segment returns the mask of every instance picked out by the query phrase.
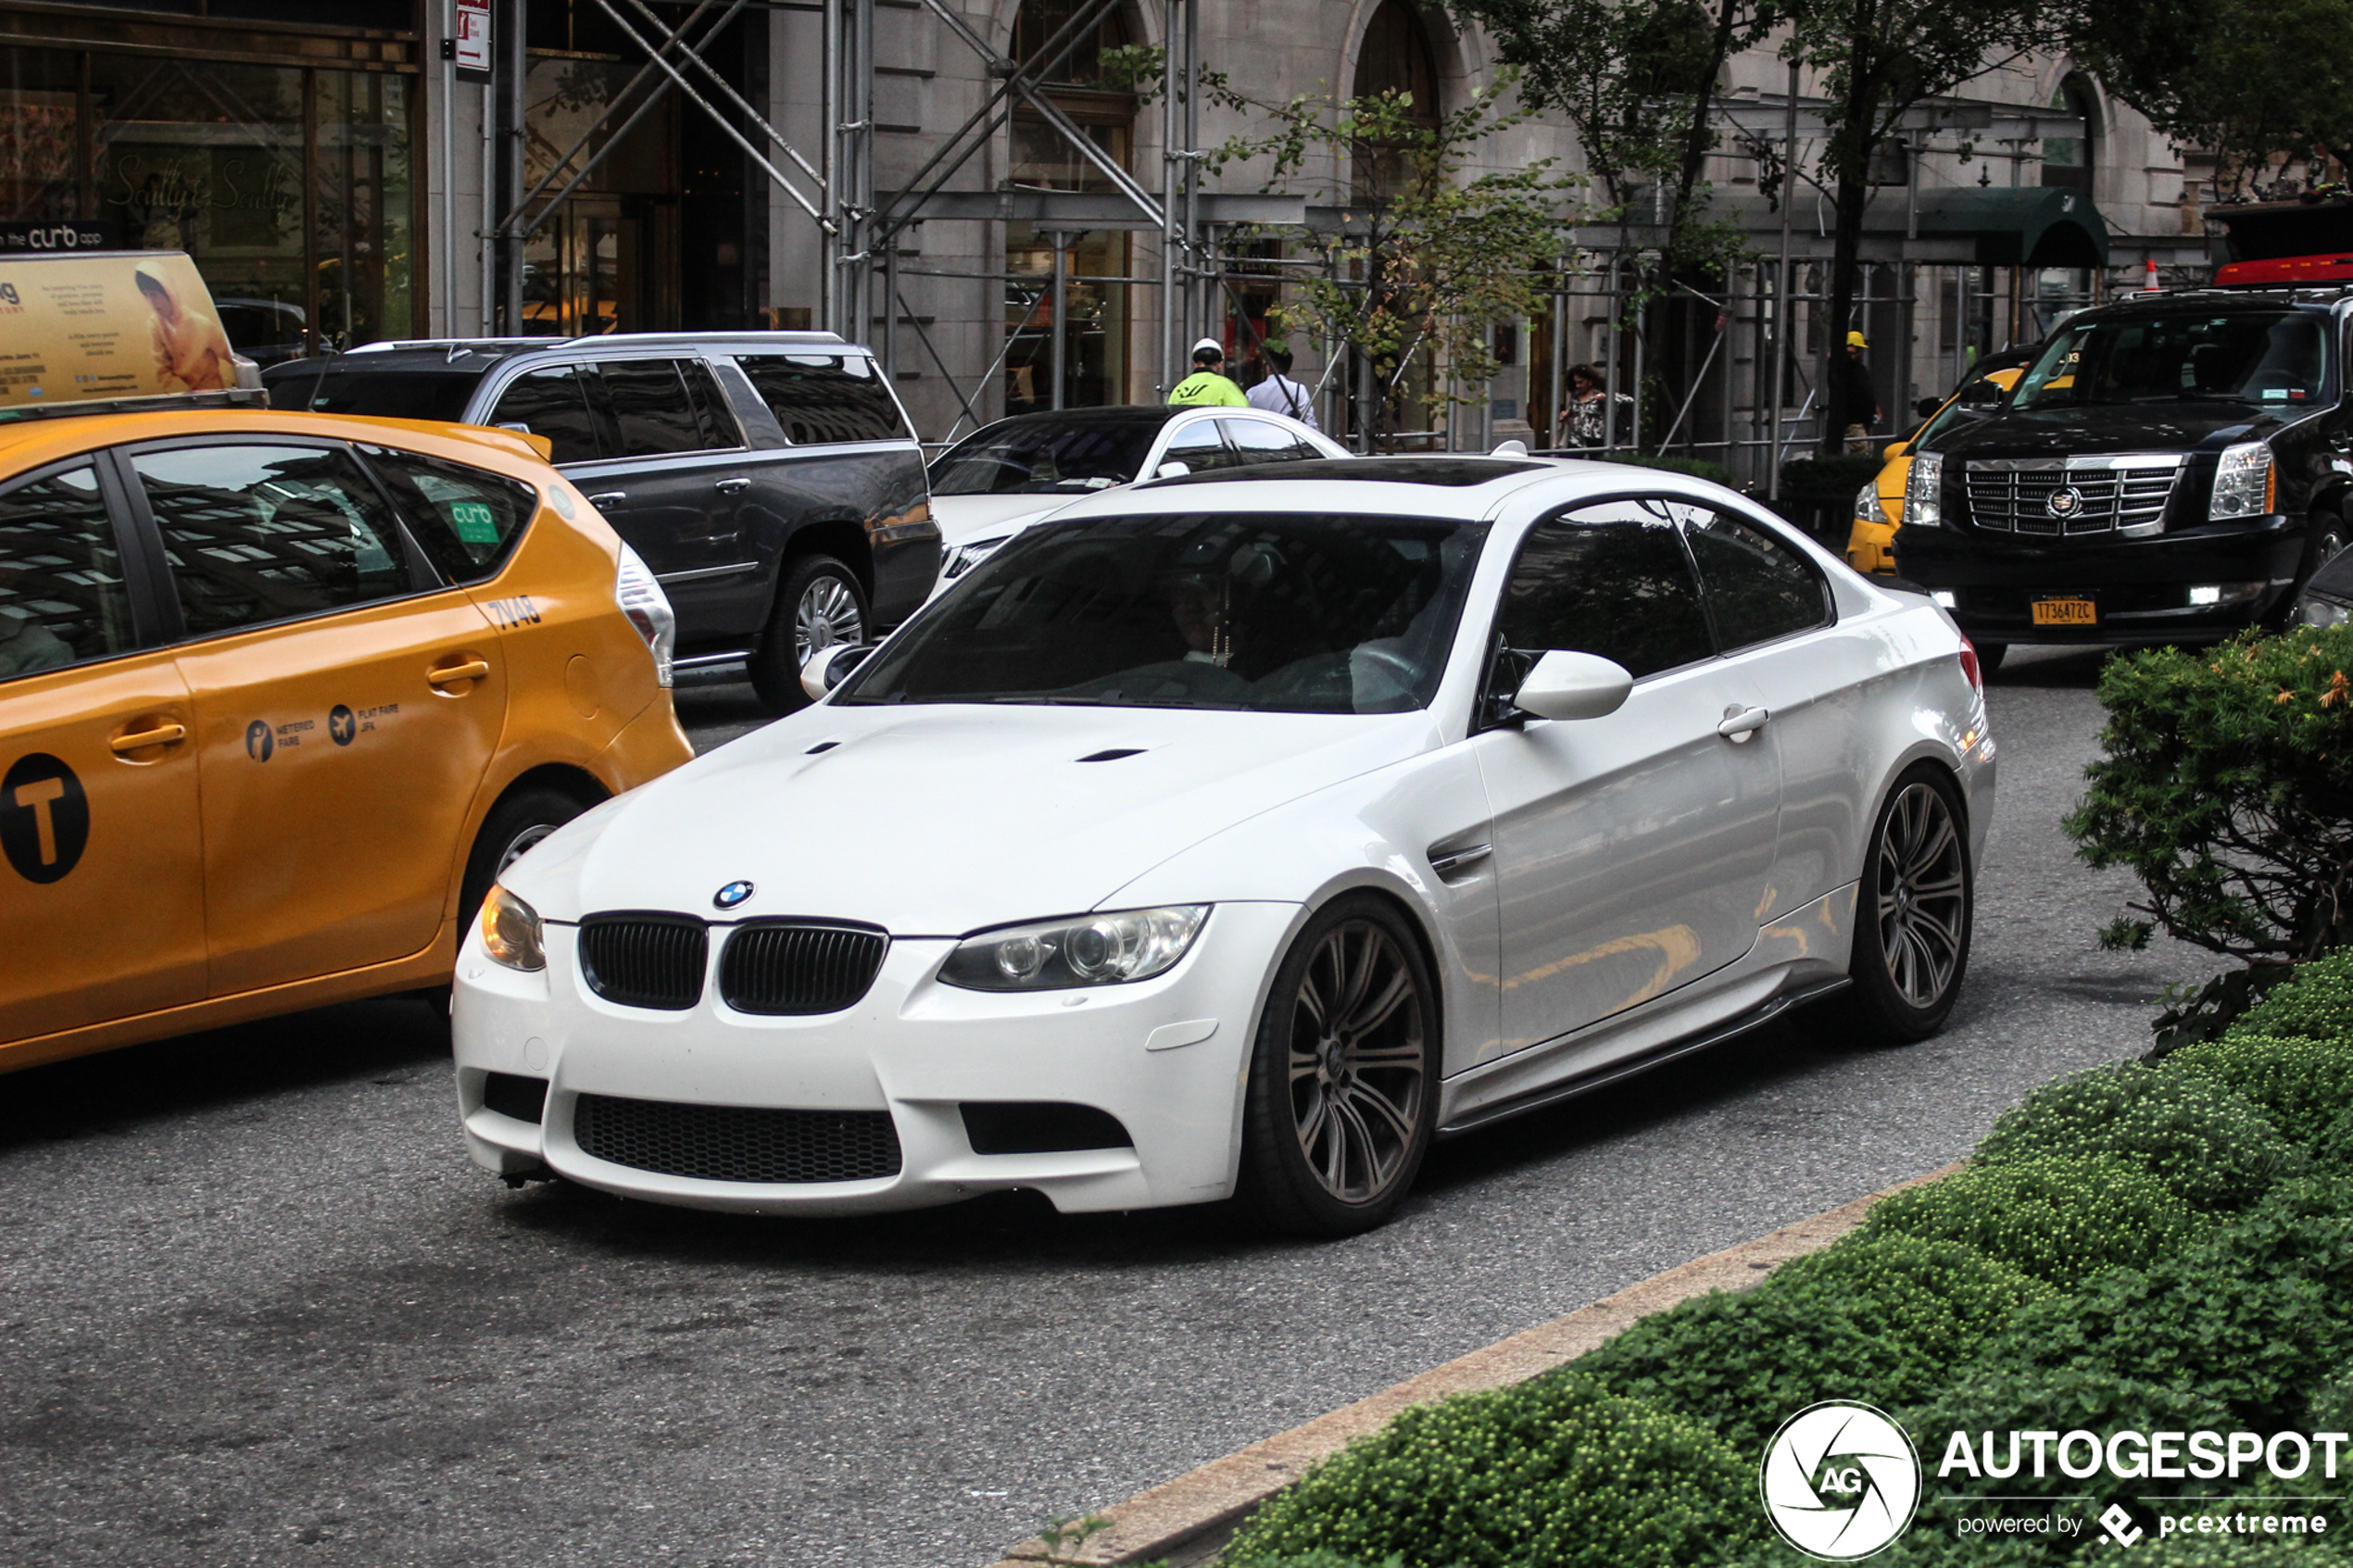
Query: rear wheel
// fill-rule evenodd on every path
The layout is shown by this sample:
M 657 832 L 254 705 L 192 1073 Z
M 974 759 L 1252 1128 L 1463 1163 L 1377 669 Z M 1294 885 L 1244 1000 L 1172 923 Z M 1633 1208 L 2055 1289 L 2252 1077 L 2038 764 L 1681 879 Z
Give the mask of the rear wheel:
M 460 939 L 476 918 L 492 884 L 518 859 L 560 827 L 589 809 L 581 798 L 548 785 L 532 784 L 510 792 L 493 808 L 477 834 L 461 886 Z
M 1855 1022 L 1869 1038 L 1907 1044 L 1937 1033 L 1948 1017 L 1965 975 L 1973 922 L 1973 878 L 1957 786 L 1932 765 L 1909 771 L 1898 779 L 1873 828 L 1861 881 L 1847 1002 Z
M 1982 675 L 1990 676 L 2000 669 L 2009 650 L 2009 645 L 2001 643 L 1974 643 Z
M 750 680 L 764 706 L 778 715 L 798 711 L 811 701 L 800 684 L 800 670 L 812 654 L 834 646 L 854 646 L 870 640 L 871 613 L 862 585 L 849 567 L 830 556 L 812 555 L 790 561 L 781 581 L 772 619 L 761 649 L 749 667 Z
M 1241 1184 L 1244 1198 L 1270 1226 L 1294 1234 L 1337 1236 L 1365 1231 L 1389 1221 L 1410 1188 L 1431 1141 L 1435 1119 L 1440 1036 L 1437 990 L 1414 935 L 1392 905 L 1370 896 L 1347 896 L 1326 907 L 1297 938 L 1277 972 L 1257 1035 L 1246 1096 Z

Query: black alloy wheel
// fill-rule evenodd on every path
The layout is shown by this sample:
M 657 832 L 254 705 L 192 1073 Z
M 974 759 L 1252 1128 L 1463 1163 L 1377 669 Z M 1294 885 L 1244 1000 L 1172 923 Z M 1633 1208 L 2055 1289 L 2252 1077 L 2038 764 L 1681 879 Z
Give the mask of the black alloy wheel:
M 1871 1038 L 1897 1044 L 1923 1039 L 1943 1028 L 1966 973 L 1973 921 L 1973 875 L 1958 789 L 1945 771 L 1928 763 L 1904 773 L 1892 788 L 1872 832 L 1859 889 L 1848 1001 L 1857 1025 Z
M 1248 1088 L 1241 1177 L 1243 1196 L 1271 1227 L 1294 1234 L 1336 1236 L 1356 1234 L 1387 1222 L 1410 1188 L 1430 1143 L 1434 1127 L 1440 1047 L 1439 996 L 1416 937 L 1392 904 L 1370 895 L 1348 895 L 1331 902 L 1302 932 L 1278 969 L 1258 1032 Z

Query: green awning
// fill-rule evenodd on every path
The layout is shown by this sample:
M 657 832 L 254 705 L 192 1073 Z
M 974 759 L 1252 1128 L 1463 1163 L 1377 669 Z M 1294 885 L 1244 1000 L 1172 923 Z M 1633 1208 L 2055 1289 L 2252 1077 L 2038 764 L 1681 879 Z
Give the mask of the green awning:
M 2064 187 L 1980 186 L 1921 191 L 1919 197 L 1918 231 L 1920 235 L 1974 239 L 1979 265 L 2087 268 L 2105 267 L 2108 259 L 2108 226 L 2086 192 Z M 1893 192 L 1882 192 L 1874 210 L 1875 223 L 1886 223 Z

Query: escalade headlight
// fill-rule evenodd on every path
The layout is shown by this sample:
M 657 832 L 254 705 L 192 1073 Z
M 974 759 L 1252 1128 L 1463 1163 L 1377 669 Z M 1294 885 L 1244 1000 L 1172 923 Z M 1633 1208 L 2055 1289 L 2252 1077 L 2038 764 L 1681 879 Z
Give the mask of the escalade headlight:
M 1202 929 L 1211 906 L 1196 905 L 1121 911 L 993 930 L 966 939 L 951 953 L 939 972 L 942 982 L 963 988 L 997 992 L 1030 991 L 1130 983 L 1164 973 L 1181 959 Z
M 496 884 L 484 901 L 480 920 L 484 949 L 492 960 L 505 967 L 526 972 L 541 972 L 545 966 L 542 921 L 530 904 Z
M 2209 521 L 2261 516 L 2275 510 L 2276 471 L 2271 450 L 2264 442 L 2250 442 L 2227 446 L 2221 455 L 2209 506 Z
M 1942 454 L 1923 453 L 1913 456 L 1907 474 L 1901 524 L 1908 528 L 1940 527 L 1941 521 Z

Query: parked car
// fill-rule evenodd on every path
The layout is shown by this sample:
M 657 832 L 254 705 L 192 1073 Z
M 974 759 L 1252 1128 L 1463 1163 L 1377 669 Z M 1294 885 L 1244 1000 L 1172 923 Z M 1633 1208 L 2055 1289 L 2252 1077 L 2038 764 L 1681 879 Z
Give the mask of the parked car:
M 2353 552 L 2342 552 L 2316 570 L 2305 584 L 2295 606 L 2293 619 L 2296 623 L 2324 627 L 2341 625 L 2353 619 Z
M 937 576 L 938 532 L 929 517 L 921 455 L 899 401 L 867 352 L 826 332 L 610 335 L 567 341 L 540 338 L 393 343 L 275 367 L 264 376 L 275 407 L 499 426 L 547 437 L 555 463 L 651 567 L 678 614 L 680 668 L 744 662 L 762 700 L 779 713 L 803 705 L 798 671 L 810 652 L 837 643 L 864 643 L 919 607 Z
M 942 533 L 941 585 L 963 574 L 1020 531 L 1076 499 L 1162 473 L 1204 473 L 1269 463 L 1348 456 L 1346 449 L 1295 420 L 1267 412 L 1227 408 L 1121 406 L 1027 414 L 1000 420 L 966 438 L 933 462 L 930 472 L 933 515 Z
M 2212 640 L 2284 619 L 2301 585 L 2352 538 L 2346 508 L 2353 478 L 2353 408 L 2348 408 L 2341 345 L 2353 320 L 2353 292 L 2193 290 L 2145 295 L 2075 315 L 2057 330 L 2001 410 L 1943 434 L 1913 458 L 1896 552 L 1897 576 L 1930 588 L 1976 642 L 1989 669 L 2014 640 L 2130 646 Z
M 1844 991 L 1858 1035 L 1912 1040 L 1942 1026 L 1967 970 L 1975 866 L 1994 806 L 1994 752 L 1970 645 L 1924 596 L 1875 585 L 1754 503 L 1705 481 L 1610 464 L 1428 457 L 1290 462 L 1143 483 L 1081 500 L 998 552 L 804 712 L 729 745 L 548 840 L 505 873 L 463 955 L 453 1013 L 461 1121 L 474 1160 L 516 1179 L 536 1171 L 652 1201 L 762 1212 L 848 1213 L 917 1207 L 1009 1187 L 1038 1189 L 1066 1212 L 1202 1202 L 1242 1191 L 1279 1225 L 1323 1234 L 1364 1229 L 1394 1212 L 1431 1141 L 1700 1050 L 1806 998 Z M 808 680 L 822 689 L 859 657 L 840 649 L 813 658 Z
M 670 611 L 646 568 L 524 436 L 502 432 L 243 409 L 35 419 L 0 428 L 0 1071 L 337 1001 L 447 985 L 461 932 L 501 869 L 557 825 L 690 758 L 669 701 Z
M 1910 437 L 1883 447 L 1883 467 L 1857 495 L 1846 555 L 1849 565 L 1866 574 L 1892 575 L 1894 571 L 1893 542 L 1902 521 L 1902 507 L 1914 452 L 1934 445 L 1939 437 L 1994 412 L 2022 373 L 2022 366 L 1992 370 L 1963 383 Z

